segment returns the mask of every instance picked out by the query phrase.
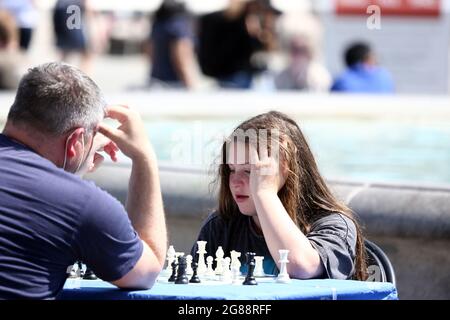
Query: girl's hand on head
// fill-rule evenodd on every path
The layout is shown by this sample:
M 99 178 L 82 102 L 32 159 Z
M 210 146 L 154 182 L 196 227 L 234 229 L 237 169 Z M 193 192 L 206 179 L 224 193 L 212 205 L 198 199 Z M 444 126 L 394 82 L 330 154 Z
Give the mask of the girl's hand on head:
M 279 157 L 269 156 L 267 149 L 259 155 L 255 147 L 250 146 L 249 150 L 250 156 L 251 171 L 249 180 L 250 188 L 253 197 L 264 194 L 277 194 L 286 181 L 286 175 L 282 173 L 280 159 Z

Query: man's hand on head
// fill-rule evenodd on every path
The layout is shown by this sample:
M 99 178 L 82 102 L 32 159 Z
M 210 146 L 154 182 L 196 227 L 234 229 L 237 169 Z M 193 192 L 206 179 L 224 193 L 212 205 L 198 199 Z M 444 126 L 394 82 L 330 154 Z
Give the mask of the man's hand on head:
M 116 105 L 107 107 L 107 117 L 118 121 L 120 125 L 117 129 L 109 126 L 104 123 L 99 123 L 98 131 L 113 141 L 116 145 L 123 153 L 134 161 L 144 158 L 148 158 L 149 155 L 154 156 L 152 147 L 148 138 L 144 123 L 139 113 L 126 106 L 120 105 Z
M 117 153 L 119 149 L 116 144 L 102 134 L 101 133 L 97 133 L 94 139 L 92 150 L 92 155 L 90 159 L 89 173 L 93 172 L 102 164 L 104 160 L 104 156 L 99 152 L 104 152 L 110 157 L 112 161 L 117 162 Z

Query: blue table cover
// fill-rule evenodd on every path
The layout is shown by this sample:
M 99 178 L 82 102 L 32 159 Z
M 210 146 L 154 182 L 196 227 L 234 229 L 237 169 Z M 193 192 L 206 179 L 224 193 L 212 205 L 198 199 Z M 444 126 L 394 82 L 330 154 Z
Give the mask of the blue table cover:
M 390 283 L 324 279 L 325 280 L 293 280 L 288 284 L 272 282 L 261 282 L 254 286 L 226 284 L 211 285 L 207 284 L 192 284 L 184 285 L 157 281 L 151 290 L 131 291 L 122 290 L 106 282 L 99 280 L 90 280 L 68 279 L 61 294 L 57 298 L 65 300 L 181 300 L 306 300 L 310 299 L 331 300 L 352 299 L 375 300 L 393 300 L 398 299 L 396 288 Z

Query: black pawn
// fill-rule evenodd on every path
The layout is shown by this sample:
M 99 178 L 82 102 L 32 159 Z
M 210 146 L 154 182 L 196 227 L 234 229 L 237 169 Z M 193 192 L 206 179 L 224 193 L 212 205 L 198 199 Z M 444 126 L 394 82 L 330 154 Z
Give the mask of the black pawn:
M 79 275 L 82 279 L 84 276 L 84 272 L 82 267 L 83 265 L 81 261 L 79 261 L 77 262 L 78 266 Z
M 193 274 L 189 282 L 192 283 L 199 283 L 201 282 L 200 279 L 197 274 L 198 263 L 194 262 L 192 264 Z
M 84 274 L 83 279 L 90 280 L 96 280 L 97 278 L 92 269 L 90 269 L 87 265 L 86 270 Z
M 169 279 L 167 280 L 170 282 L 174 282 L 176 280 L 176 276 L 177 264 L 176 260 L 174 260 L 171 265 L 172 269 L 172 273 Z
M 188 284 L 189 282 L 188 278 L 186 274 L 187 264 L 186 259 L 184 256 L 180 256 L 178 259 L 178 264 L 177 277 L 175 281 L 175 284 Z
M 246 253 L 247 258 L 247 262 L 248 270 L 246 277 L 243 283 L 243 285 L 257 285 L 257 283 L 253 274 L 254 274 L 255 265 L 255 261 L 254 256 L 255 258 L 255 253 L 249 252 Z

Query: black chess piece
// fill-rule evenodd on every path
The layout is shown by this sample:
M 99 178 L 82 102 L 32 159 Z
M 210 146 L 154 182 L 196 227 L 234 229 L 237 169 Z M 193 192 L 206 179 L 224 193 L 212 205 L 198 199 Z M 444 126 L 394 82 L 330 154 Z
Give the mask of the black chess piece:
M 197 262 L 193 262 L 192 264 L 193 274 L 189 282 L 192 283 L 199 283 L 201 282 L 200 279 L 197 274 L 198 264 Z
M 247 262 L 248 270 L 245 280 L 244 279 L 243 285 L 257 285 L 257 283 L 253 274 L 254 274 L 255 264 L 255 260 L 254 258 L 256 254 L 251 252 L 247 252 L 246 254 L 247 258 Z
M 174 282 L 176 279 L 177 265 L 178 265 L 175 259 L 174 259 L 172 263 L 171 264 L 172 269 L 172 273 L 169 279 L 168 278 L 168 282 Z
M 80 278 L 83 278 L 85 273 L 84 272 L 82 267 L 83 265 L 81 261 L 79 261 L 77 262 L 78 266 L 78 270 Z
M 177 276 L 175 282 L 175 284 L 188 284 L 189 282 L 186 272 L 187 266 L 186 257 L 182 256 L 178 257 L 178 265 Z
M 94 280 L 98 279 L 92 269 L 87 266 L 86 265 L 86 269 L 84 273 L 83 279 L 90 280 Z

